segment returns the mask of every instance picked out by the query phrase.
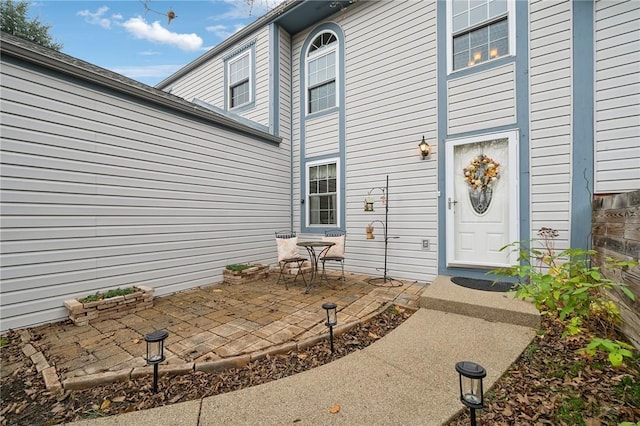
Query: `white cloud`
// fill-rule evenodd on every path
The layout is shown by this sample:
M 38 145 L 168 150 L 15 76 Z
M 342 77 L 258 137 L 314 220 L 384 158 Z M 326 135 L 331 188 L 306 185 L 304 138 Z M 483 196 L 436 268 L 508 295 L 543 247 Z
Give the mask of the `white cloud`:
M 196 33 L 186 34 L 180 34 L 172 32 L 164 28 L 157 20 L 150 24 L 145 21 L 141 16 L 129 19 L 122 24 L 125 29 L 135 37 L 141 39 L 156 43 L 170 45 L 177 47 L 185 51 L 195 51 L 200 49 L 204 41 Z
M 180 65 L 163 65 L 141 66 L 131 66 L 115 67 L 109 68 L 113 71 L 133 79 L 154 78 L 165 78 L 174 73 L 184 66 L 184 64 Z
M 111 18 L 105 16 L 109 9 L 108 7 L 104 6 L 98 8 L 96 12 L 91 12 L 87 9 L 77 12 L 77 15 L 84 17 L 86 22 L 94 25 L 98 25 L 106 29 L 111 29 L 112 19 L 116 20 L 121 19 L 121 15 L 117 14 L 113 15 Z
M 157 51 L 147 50 L 148 51 L 143 51 L 139 53 L 140 55 L 145 56 L 152 56 L 161 55 L 161 52 Z
M 245 20 L 252 17 L 260 17 L 281 3 L 286 0 L 254 0 L 251 2 L 244 0 L 224 0 L 224 3 L 229 6 L 229 10 L 223 14 L 213 17 L 214 20 L 227 20 L 240 19 Z
M 235 24 L 232 29 L 225 25 L 217 24 L 219 25 L 206 26 L 206 31 L 213 34 L 223 40 L 227 38 L 233 34 L 239 31 L 245 27 L 245 25 L 239 24 Z

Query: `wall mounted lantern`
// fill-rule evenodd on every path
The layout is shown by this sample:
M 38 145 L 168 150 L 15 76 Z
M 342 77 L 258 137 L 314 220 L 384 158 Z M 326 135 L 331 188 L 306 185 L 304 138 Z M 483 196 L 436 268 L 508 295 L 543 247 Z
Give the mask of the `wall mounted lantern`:
M 424 135 L 422 138 L 422 142 L 418 145 L 422 156 L 422 160 L 424 160 L 428 155 L 429 157 L 431 147 L 430 146 L 425 140 Z
M 158 371 L 158 364 L 165 360 L 164 351 L 164 341 L 169 335 L 167 331 L 159 330 L 148 334 L 144 338 L 147 344 L 147 365 L 154 365 L 154 373 L 153 392 L 157 393 Z
M 476 419 L 475 410 L 483 408 L 483 378 L 486 377 L 486 370 L 478 364 L 468 361 L 464 361 L 456 363 L 455 368 L 459 375 L 460 400 L 464 405 L 470 409 L 471 421 L 471 426 L 476 426 Z
M 331 353 L 334 354 L 333 331 L 333 327 L 337 325 L 337 304 L 330 302 L 322 304 L 322 308 L 326 311 L 326 318 L 325 326 L 329 327 L 330 335 L 330 343 Z

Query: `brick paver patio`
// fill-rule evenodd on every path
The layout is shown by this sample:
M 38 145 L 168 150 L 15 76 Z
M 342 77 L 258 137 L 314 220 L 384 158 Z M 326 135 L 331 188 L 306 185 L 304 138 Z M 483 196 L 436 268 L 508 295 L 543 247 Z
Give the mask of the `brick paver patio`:
M 373 285 L 368 282 L 369 276 L 346 274 L 346 280 L 315 283 L 309 294 L 305 294 L 302 280 L 289 284 L 288 291 L 283 284 L 276 284 L 277 274 L 272 272 L 268 278 L 247 283 L 223 283 L 192 289 L 168 296 L 155 298 L 153 307 L 119 319 L 94 322 L 85 326 L 76 326 L 68 321 L 45 325 L 29 329 L 31 340 L 37 350 L 43 353 L 49 365 L 54 366 L 61 380 L 104 372 L 125 370 L 146 365 L 146 346 L 143 335 L 162 328 L 169 332 L 165 352 L 168 365 L 188 362 L 207 362 L 267 349 L 288 342 L 297 342 L 326 333 L 322 303 L 329 301 L 337 303 L 339 326 L 355 322 L 375 312 L 388 302 L 416 308 L 426 283 L 393 281 L 392 285 Z

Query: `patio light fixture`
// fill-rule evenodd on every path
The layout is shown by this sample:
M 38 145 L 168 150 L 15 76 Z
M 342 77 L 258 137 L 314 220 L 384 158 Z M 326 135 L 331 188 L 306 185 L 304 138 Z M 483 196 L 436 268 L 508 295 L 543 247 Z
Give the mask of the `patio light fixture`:
M 429 157 L 431 147 L 430 146 L 425 140 L 424 135 L 422 138 L 422 142 L 418 145 L 421 152 L 422 158 L 423 161 L 428 155 Z
M 471 426 L 476 426 L 476 419 L 475 410 L 484 408 L 483 399 L 483 378 L 486 377 L 486 370 L 480 365 L 470 361 L 463 361 L 456 364 L 455 368 L 459 375 L 460 400 L 464 405 L 470 409 Z
M 329 327 L 330 337 L 330 345 L 332 355 L 334 352 L 333 331 L 333 327 L 337 325 L 337 305 L 331 302 L 327 302 L 322 305 L 322 307 L 326 312 L 326 317 L 327 319 L 325 323 L 326 326 Z
M 154 365 L 154 371 L 153 392 L 157 394 L 158 370 L 158 365 L 165 360 L 164 351 L 164 341 L 169 335 L 167 331 L 163 330 L 159 330 L 146 334 L 144 338 L 147 344 L 147 365 Z

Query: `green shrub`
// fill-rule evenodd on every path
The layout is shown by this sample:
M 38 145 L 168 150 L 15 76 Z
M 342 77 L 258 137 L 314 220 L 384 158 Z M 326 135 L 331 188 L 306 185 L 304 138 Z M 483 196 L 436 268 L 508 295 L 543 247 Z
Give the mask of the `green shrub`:
M 120 289 L 120 288 L 109 290 L 103 293 L 97 292 L 94 294 L 78 300 L 82 303 L 87 303 L 101 300 L 131 294 L 137 291 L 135 288 L 130 287 L 128 288 Z
M 610 362 L 614 365 L 621 365 L 623 357 L 631 356 L 631 351 L 627 344 L 606 338 L 621 321 L 619 308 L 607 294 L 608 290 L 617 289 L 634 301 L 635 297 L 626 284 L 608 279 L 601 272 L 601 267 L 591 264 L 591 258 L 596 252 L 592 250 L 575 249 L 571 248 L 557 252 L 554 246 L 558 231 L 548 228 L 542 228 L 538 233 L 539 239 L 530 241 L 513 243 L 506 246 L 500 250 L 518 250 L 519 265 L 510 267 L 497 269 L 491 272 L 504 277 L 517 278 L 516 297 L 533 302 L 542 315 L 549 315 L 559 319 L 564 325 L 564 336 L 580 334 L 584 331 L 582 327 L 585 320 L 596 326 L 603 338 L 592 336 L 593 340 L 583 351 L 588 355 L 593 355 L 597 351 L 608 352 Z M 607 258 L 603 269 L 635 267 L 637 263 Z M 542 248 L 534 248 L 531 242 L 539 242 Z
M 249 264 L 230 264 L 225 266 L 226 269 L 235 272 L 240 272 L 247 269 L 251 267 L 251 265 Z

